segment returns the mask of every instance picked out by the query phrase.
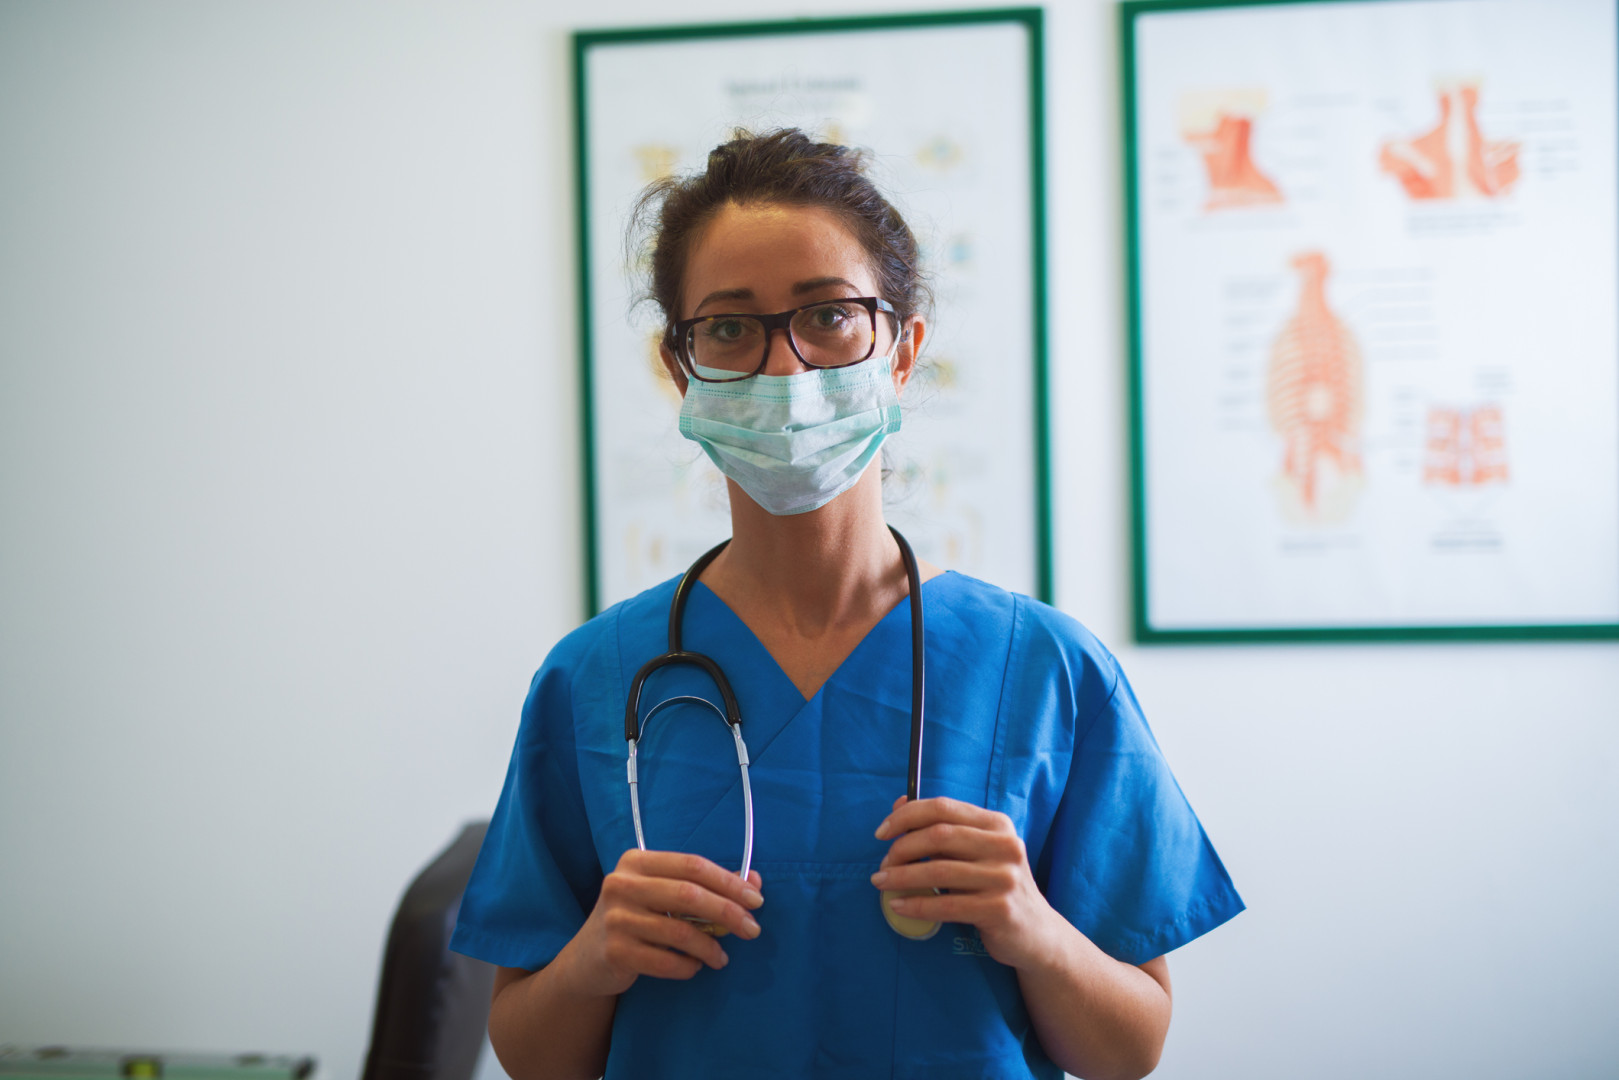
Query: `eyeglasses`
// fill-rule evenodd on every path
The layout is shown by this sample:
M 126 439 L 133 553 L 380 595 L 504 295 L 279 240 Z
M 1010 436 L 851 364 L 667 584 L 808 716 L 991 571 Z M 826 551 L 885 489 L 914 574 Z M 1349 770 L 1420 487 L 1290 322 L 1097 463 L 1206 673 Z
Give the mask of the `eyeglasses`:
M 804 365 L 814 368 L 836 368 L 857 364 L 873 356 L 877 341 L 877 313 L 887 316 L 892 333 L 898 333 L 898 317 L 893 305 L 877 297 L 857 297 L 821 302 L 775 314 L 712 314 L 676 322 L 671 329 L 672 345 L 683 368 L 692 377 L 705 382 L 729 382 L 749 379 L 763 370 L 768 356 L 771 334 L 777 329 L 785 330 L 791 351 Z

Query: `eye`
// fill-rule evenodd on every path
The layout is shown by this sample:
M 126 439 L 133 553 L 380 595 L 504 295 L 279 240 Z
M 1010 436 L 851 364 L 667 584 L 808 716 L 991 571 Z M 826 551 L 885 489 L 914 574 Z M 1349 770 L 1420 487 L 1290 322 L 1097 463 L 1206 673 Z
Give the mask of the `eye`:
M 846 325 L 856 316 L 849 306 L 838 304 L 828 304 L 813 309 L 810 313 L 812 324 L 816 329 L 825 330 L 834 330 Z
M 700 324 L 700 333 L 714 344 L 729 344 L 741 340 L 748 332 L 743 320 L 731 318 L 721 318 L 708 321 Z

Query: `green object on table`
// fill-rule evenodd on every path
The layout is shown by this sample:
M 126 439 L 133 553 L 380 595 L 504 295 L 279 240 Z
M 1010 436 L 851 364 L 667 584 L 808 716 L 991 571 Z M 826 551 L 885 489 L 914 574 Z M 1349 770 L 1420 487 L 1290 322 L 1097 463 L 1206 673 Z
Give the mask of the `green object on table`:
M 182 1053 L 154 1053 L 99 1049 L 85 1049 L 56 1046 L 34 1048 L 0 1045 L 0 1080 L 306 1080 L 314 1074 L 315 1060 L 308 1056 L 249 1054 L 233 1055 Z

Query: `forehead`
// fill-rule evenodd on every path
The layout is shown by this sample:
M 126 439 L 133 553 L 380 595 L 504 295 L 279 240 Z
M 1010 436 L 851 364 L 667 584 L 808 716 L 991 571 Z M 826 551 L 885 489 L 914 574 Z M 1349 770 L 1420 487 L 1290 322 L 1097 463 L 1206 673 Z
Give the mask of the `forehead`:
M 682 291 L 682 312 L 688 316 L 707 294 L 718 291 L 749 290 L 761 301 L 781 303 L 784 308 L 803 301 L 784 302 L 794 283 L 825 277 L 842 277 L 857 286 L 863 294 L 874 294 L 876 283 L 868 255 L 854 233 L 837 214 L 822 207 L 768 204 L 731 205 L 724 205 L 699 233 L 687 256 Z

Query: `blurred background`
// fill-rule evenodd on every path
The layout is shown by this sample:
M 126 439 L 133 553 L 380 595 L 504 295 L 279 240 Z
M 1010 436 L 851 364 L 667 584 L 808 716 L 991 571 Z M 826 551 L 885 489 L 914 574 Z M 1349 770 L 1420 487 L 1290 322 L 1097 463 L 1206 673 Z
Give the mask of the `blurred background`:
M 493 810 L 529 677 L 553 642 L 584 616 L 569 34 L 578 27 L 670 22 L 670 7 L 647 0 L 597 0 L 588 9 L 543 2 L 8 2 L 0 7 L 0 1042 L 313 1053 L 326 1079 L 359 1076 L 384 937 L 401 889 L 462 823 Z M 1076 0 L 1045 9 L 1056 599 L 1119 653 L 1167 755 L 1250 907 L 1245 915 L 1171 957 L 1177 1015 L 1158 1076 L 1181 1078 L 1615 1076 L 1619 1057 L 1619 643 L 1140 647 L 1130 645 L 1127 403 L 1116 5 Z M 860 8 L 689 0 L 681 22 L 872 13 Z M 891 0 L 882 11 L 946 8 Z

